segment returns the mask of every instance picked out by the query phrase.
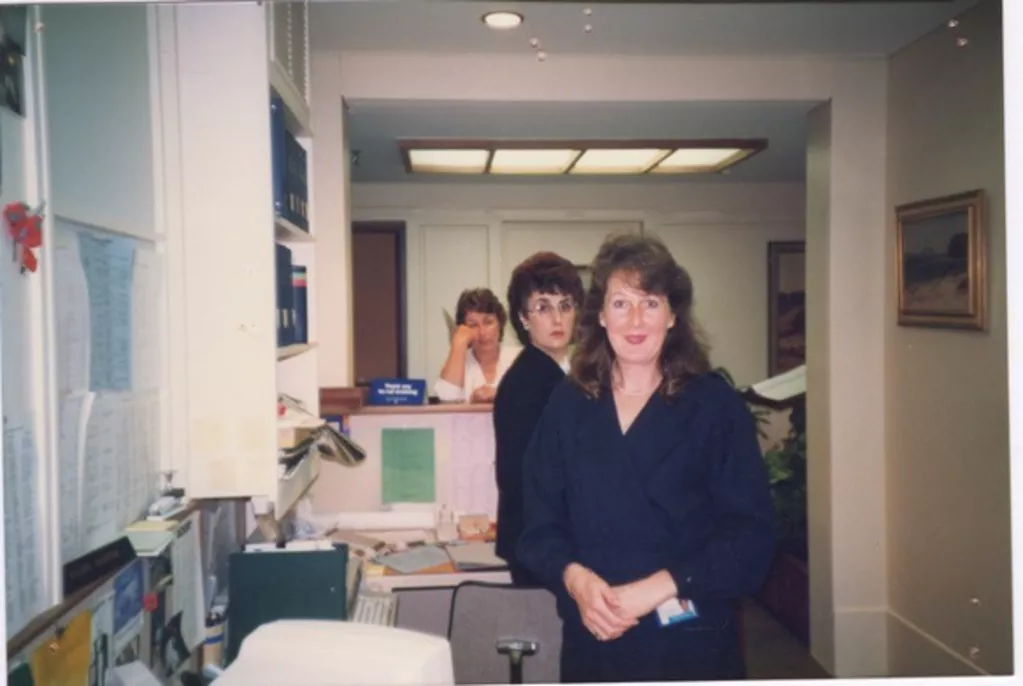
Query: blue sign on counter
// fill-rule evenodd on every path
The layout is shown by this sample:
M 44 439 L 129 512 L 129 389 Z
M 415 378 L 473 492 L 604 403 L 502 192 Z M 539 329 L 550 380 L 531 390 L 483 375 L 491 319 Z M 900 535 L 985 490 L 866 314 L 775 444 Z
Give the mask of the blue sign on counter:
M 370 389 L 367 401 L 368 405 L 421 405 L 426 403 L 426 381 L 421 379 L 373 379 L 370 384 Z

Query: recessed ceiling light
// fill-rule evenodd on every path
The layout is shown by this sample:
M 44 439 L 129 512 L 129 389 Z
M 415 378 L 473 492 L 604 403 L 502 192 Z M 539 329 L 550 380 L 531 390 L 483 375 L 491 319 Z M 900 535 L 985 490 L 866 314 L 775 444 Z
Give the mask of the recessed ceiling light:
M 482 15 L 482 21 L 489 27 L 495 29 L 510 29 L 518 27 L 523 22 L 523 15 L 514 12 L 504 11 L 495 11 Z

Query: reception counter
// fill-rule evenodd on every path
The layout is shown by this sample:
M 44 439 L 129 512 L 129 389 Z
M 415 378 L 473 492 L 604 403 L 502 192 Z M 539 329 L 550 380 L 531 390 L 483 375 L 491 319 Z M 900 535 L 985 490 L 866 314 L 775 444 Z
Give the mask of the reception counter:
M 416 501 L 425 500 L 424 494 L 433 494 L 431 502 L 399 503 L 396 508 L 429 508 L 445 506 L 452 511 L 464 514 L 486 514 L 496 519 L 496 486 L 494 474 L 494 438 L 491 405 L 456 403 L 414 406 L 357 406 L 353 403 L 343 412 L 351 438 L 366 450 L 367 456 L 363 463 L 352 468 L 324 461 L 319 476 L 310 493 L 314 512 L 371 512 L 394 509 L 386 500 L 388 493 L 403 492 L 416 493 Z M 332 410 L 341 409 L 320 400 L 325 414 L 343 414 Z M 432 471 L 423 467 L 432 460 Z

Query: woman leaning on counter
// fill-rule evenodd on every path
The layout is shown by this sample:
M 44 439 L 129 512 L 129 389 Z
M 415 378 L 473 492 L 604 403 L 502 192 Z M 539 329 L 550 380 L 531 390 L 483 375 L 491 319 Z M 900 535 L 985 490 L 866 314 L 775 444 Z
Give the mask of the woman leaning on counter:
M 499 382 L 518 354 L 520 349 L 502 345 L 507 315 L 504 307 L 492 291 L 485 288 L 463 290 L 457 303 L 455 318 L 456 329 L 453 334 L 448 357 L 434 386 L 434 393 L 442 402 L 492 403 Z
M 772 502 L 752 416 L 738 393 L 710 369 L 707 353 L 694 334 L 692 281 L 659 240 L 649 236 L 626 235 L 605 241 L 594 263 L 592 284 L 580 313 L 579 338 L 569 379 L 554 390 L 524 457 L 525 527 L 516 550 L 520 561 L 557 596 L 563 623 L 561 675 L 564 682 L 610 682 L 742 679 L 744 669 L 734 611 L 737 600 L 756 591 L 766 576 L 774 551 Z
M 496 476 L 498 492 L 498 524 L 495 553 L 508 563 L 513 583 L 520 585 L 531 585 L 536 583 L 515 556 L 515 549 L 523 524 L 522 497 L 522 462 L 524 453 L 552 391 L 563 380 L 569 364 L 569 349 L 574 336 L 577 309 L 583 298 L 583 285 L 576 268 L 567 260 L 552 252 L 541 252 L 530 257 L 516 267 L 511 276 L 507 294 L 512 323 L 523 349 L 504 377 L 498 389 L 493 410 L 496 451 Z

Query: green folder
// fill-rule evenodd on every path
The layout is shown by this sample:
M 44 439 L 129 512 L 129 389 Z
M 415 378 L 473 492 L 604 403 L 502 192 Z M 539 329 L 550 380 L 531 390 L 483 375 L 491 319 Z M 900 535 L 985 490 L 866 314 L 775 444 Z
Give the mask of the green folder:
M 228 586 L 227 665 L 234 660 L 244 639 L 253 631 L 263 624 L 282 619 L 323 619 L 346 620 L 348 615 L 346 583 L 347 579 L 348 545 L 336 544 L 328 550 L 292 551 L 283 550 L 234 552 L 229 559 Z
M 8 676 L 8 686 L 34 686 L 33 676 L 30 667 L 28 663 L 22 663 L 13 669 Z

